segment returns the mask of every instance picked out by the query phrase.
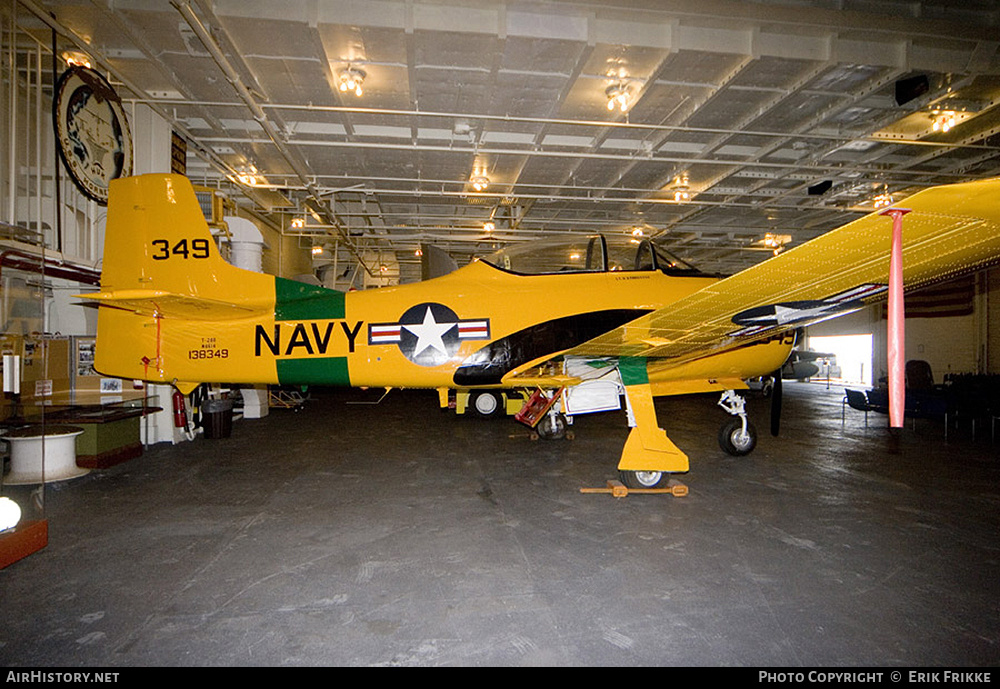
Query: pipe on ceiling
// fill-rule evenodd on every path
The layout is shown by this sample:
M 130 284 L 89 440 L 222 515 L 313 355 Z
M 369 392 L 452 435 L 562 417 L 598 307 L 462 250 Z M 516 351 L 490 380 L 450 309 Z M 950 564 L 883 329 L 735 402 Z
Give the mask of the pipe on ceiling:
M 172 0 L 171 4 L 175 7 L 200 40 L 258 123 L 306 189 L 316 208 L 336 230 L 339 237 L 349 251 L 370 276 L 376 275 L 362 259 L 360 250 L 355 246 L 348 233 L 336 215 L 320 195 L 320 191 L 312 182 L 310 173 L 288 147 L 284 139 L 245 84 L 237 71 L 204 25 L 194 12 L 189 3 Z

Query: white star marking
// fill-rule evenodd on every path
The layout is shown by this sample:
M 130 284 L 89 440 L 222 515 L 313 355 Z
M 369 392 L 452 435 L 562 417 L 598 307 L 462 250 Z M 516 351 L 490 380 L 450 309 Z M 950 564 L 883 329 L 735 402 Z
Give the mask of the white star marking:
M 774 305 L 775 313 L 764 315 L 755 318 L 745 319 L 747 323 L 773 321 L 781 325 L 824 315 L 834 310 L 841 305 L 835 304 L 824 304 L 817 306 L 798 309 L 778 305 Z
M 412 325 L 403 324 L 402 327 L 414 334 L 418 339 L 412 356 L 416 357 L 429 347 L 443 354 L 448 354 L 443 341 L 442 336 L 456 325 L 456 323 L 437 323 L 429 307 L 427 307 L 422 324 Z

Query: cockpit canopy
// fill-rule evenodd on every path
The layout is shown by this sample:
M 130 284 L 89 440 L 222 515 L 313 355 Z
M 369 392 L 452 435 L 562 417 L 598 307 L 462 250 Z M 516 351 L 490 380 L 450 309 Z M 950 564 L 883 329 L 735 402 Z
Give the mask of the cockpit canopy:
M 703 276 L 702 272 L 646 239 L 637 242 L 625 237 L 606 238 L 602 234 L 515 244 L 483 257 L 482 260 L 502 270 L 525 275 L 564 273 L 622 271 L 660 271 L 668 275 L 679 276 Z

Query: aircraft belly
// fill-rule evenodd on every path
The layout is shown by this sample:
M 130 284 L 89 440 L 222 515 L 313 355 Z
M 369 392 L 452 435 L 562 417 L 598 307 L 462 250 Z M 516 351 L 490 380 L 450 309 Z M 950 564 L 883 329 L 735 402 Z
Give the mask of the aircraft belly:
M 671 365 L 669 360 L 659 361 L 651 360 L 649 376 L 654 395 L 661 396 L 746 388 L 745 380 L 770 374 L 780 368 L 790 355 L 794 342 L 794 336 L 789 336 L 751 345 L 742 348 L 704 357 L 678 365 Z

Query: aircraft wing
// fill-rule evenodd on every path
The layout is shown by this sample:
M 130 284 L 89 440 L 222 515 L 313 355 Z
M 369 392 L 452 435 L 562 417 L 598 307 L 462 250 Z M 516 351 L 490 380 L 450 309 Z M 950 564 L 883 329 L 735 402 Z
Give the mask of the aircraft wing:
M 762 340 L 799 327 L 844 314 L 886 297 L 893 218 L 874 212 L 686 297 L 559 354 L 563 356 L 660 358 L 660 365 L 679 364 Z M 962 275 L 1000 261 L 1000 179 L 929 188 L 893 206 L 911 211 L 903 219 L 903 252 L 904 284 L 907 291 Z M 538 380 L 551 361 L 511 375 Z

